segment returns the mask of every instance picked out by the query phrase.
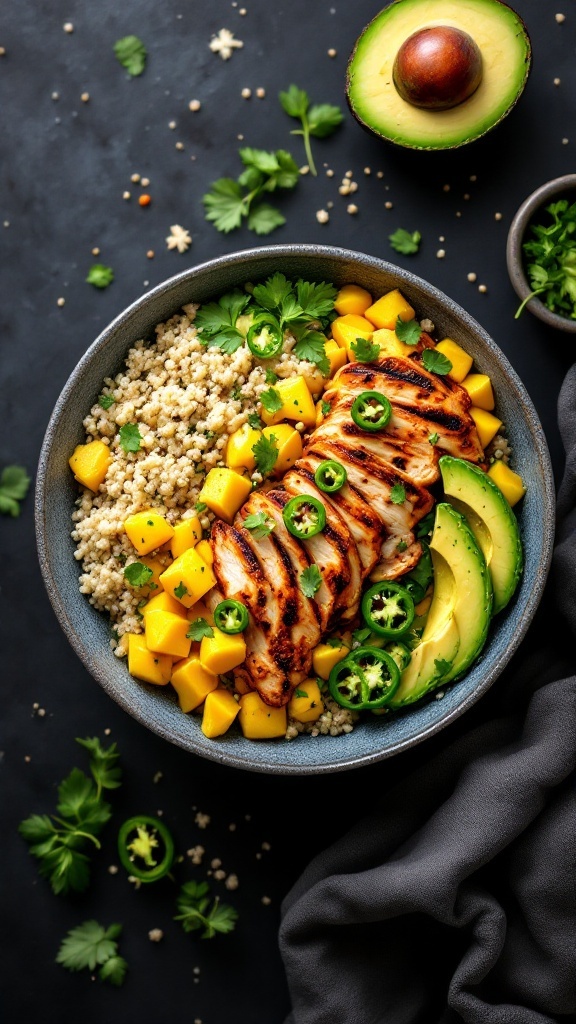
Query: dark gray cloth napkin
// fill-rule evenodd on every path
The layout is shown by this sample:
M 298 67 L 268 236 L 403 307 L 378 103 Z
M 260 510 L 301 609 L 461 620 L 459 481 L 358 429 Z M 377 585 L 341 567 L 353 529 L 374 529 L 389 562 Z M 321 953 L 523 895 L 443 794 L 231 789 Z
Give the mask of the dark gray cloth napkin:
M 565 1020 L 576 1011 L 576 807 L 573 776 L 576 758 L 576 688 L 574 644 L 576 637 L 576 365 L 567 376 L 559 399 L 559 422 L 568 460 L 559 495 L 557 544 L 552 573 L 542 605 L 528 635 L 506 673 L 480 705 L 449 730 L 449 742 L 396 787 L 379 795 L 372 816 L 360 822 L 309 865 L 284 901 L 280 940 L 293 1008 L 286 1024 L 533 1024 Z

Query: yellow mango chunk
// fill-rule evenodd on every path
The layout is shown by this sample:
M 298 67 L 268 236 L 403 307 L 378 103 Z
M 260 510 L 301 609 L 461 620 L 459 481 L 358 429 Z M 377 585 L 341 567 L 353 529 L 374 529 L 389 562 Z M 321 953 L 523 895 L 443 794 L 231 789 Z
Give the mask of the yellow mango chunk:
M 194 515 L 189 518 L 181 520 L 174 527 L 174 533 L 170 543 L 173 558 L 177 558 L 186 550 L 195 546 L 202 537 L 202 528 L 197 516 Z
M 182 616 L 183 612 L 183 607 L 177 599 L 168 594 L 163 589 L 158 592 L 155 592 L 154 595 L 141 610 L 145 623 L 147 612 L 155 610 L 161 610 Z
M 357 285 L 351 284 L 343 286 L 338 292 L 334 304 L 336 312 L 341 316 L 349 314 L 363 315 L 365 311 L 372 303 L 372 295 L 366 290 Z
M 228 467 L 234 469 L 245 468 L 249 470 L 253 470 L 256 464 L 254 454 L 252 449 L 259 439 L 262 433 L 259 430 L 251 427 L 247 422 L 242 427 L 232 433 L 229 438 L 226 449 L 225 461 Z
M 224 734 L 228 730 L 239 713 L 241 707 L 230 691 L 219 687 L 208 694 L 205 701 L 201 727 L 204 734 L 207 738 L 214 738 Z
M 219 517 L 230 523 L 238 510 L 245 501 L 252 490 L 252 484 L 250 479 L 229 468 L 214 468 L 209 471 L 199 495 L 199 500 L 203 502 Z
M 302 442 L 300 434 L 289 424 L 284 423 L 264 428 L 263 434 L 270 441 L 274 437 L 274 443 L 278 450 L 278 456 L 274 468 L 274 474 L 281 477 L 302 455 Z
M 173 660 L 171 656 L 152 652 L 148 648 L 144 636 L 140 634 L 128 634 L 128 670 L 131 675 L 140 680 L 157 685 L 166 685 L 170 680 Z
M 331 326 L 333 338 L 340 347 L 346 350 L 348 354 L 352 343 L 358 338 L 362 338 L 366 340 L 370 340 L 373 332 L 373 327 L 368 321 L 363 318 L 356 317 L 353 319 L 362 321 L 364 326 L 355 325 L 349 322 L 347 318 L 342 318 L 333 321 Z
M 109 448 L 102 440 L 94 440 L 86 444 L 77 446 L 69 460 L 69 464 L 76 479 L 79 483 L 93 491 L 97 491 L 106 476 L 107 470 L 112 458 Z
M 329 376 L 332 377 L 337 371 L 339 369 L 347 363 L 348 359 L 347 352 L 345 348 L 339 346 L 336 341 L 329 339 L 325 345 L 325 352 L 330 364 L 330 372 Z
M 197 552 L 207 565 L 212 566 L 214 559 L 213 552 L 209 540 L 205 539 L 200 541 L 196 546 Z
M 475 423 L 482 448 L 485 449 L 495 436 L 502 425 L 502 421 L 488 411 L 472 406 L 469 411 Z
M 456 342 L 449 338 L 445 338 L 436 345 L 436 350 L 440 352 L 450 360 L 452 367 L 447 376 L 454 381 L 461 383 L 467 376 L 472 366 L 473 362 L 473 358 L 460 347 Z
M 483 374 L 469 374 L 461 381 L 461 386 L 466 390 L 470 397 L 474 406 L 490 411 L 494 409 L 495 405 L 495 401 L 490 376 Z
M 139 555 L 145 555 L 158 548 L 166 542 L 172 539 L 174 532 L 173 528 L 162 515 L 151 510 L 146 510 L 130 516 L 124 522 L 125 531 Z
M 314 673 L 322 679 L 327 680 L 333 667 L 350 653 L 350 649 L 343 643 L 338 647 L 334 647 L 328 644 L 321 643 L 312 651 L 312 665 Z
M 511 470 L 508 465 L 500 460 L 496 460 L 488 470 L 488 474 L 500 490 L 508 502 L 510 506 L 514 506 L 523 496 L 526 492 L 526 488 L 520 475 Z
M 200 659 L 203 666 L 209 671 L 219 675 L 226 674 L 244 662 L 246 655 L 246 645 L 242 634 L 225 634 L 215 626 L 213 627 L 214 637 L 202 637 L 200 649 Z
M 376 328 L 393 330 L 399 317 L 404 321 L 409 321 L 414 318 L 415 312 L 413 308 L 398 289 L 394 289 L 380 298 L 372 305 L 365 310 L 364 315 Z
M 305 426 L 314 426 L 316 418 L 315 406 L 309 389 L 303 376 L 298 376 L 279 380 L 274 386 L 274 390 L 278 392 L 282 401 L 282 408 L 273 414 L 262 408 L 262 418 L 267 425 L 274 425 L 286 419 L 296 422 L 302 421 Z
M 410 358 L 414 353 L 415 347 L 406 344 L 399 339 L 394 330 L 384 328 L 374 331 L 371 339 L 374 344 L 378 344 L 380 348 L 379 358 L 383 358 L 389 356 Z
M 160 578 L 167 567 L 158 557 L 142 556 L 139 560 L 142 564 L 151 569 L 153 574 L 148 583 L 144 586 L 138 589 L 138 593 L 145 597 L 155 594 L 162 590 L 162 584 Z
M 176 598 L 186 608 L 190 608 L 215 585 L 216 580 L 211 567 L 206 564 L 198 553 L 196 548 L 190 548 L 177 558 L 160 577 L 160 581 L 165 591 Z
M 314 722 L 320 717 L 324 710 L 324 706 L 320 689 L 318 683 L 315 679 L 309 678 L 299 685 L 295 690 L 290 700 L 288 707 L 288 715 L 300 722 Z
M 193 654 L 185 659 L 176 663 L 173 668 L 171 682 L 178 695 L 179 704 L 182 711 L 188 713 L 203 703 L 209 693 L 218 687 L 219 681 L 217 676 L 207 671 L 201 664 L 198 654 Z
M 176 658 L 184 658 L 189 655 L 192 641 L 186 635 L 190 625 L 187 619 L 181 615 L 159 609 L 154 609 L 145 616 L 145 635 L 147 648 L 155 653 L 168 654 Z
M 285 707 L 280 708 L 272 707 L 264 703 L 256 691 L 251 691 L 240 698 L 240 706 L 239 721 L 244 737 L 250 739 L 267 739 L 284 736 L 286 731 L 287 723 L 287 715 Z

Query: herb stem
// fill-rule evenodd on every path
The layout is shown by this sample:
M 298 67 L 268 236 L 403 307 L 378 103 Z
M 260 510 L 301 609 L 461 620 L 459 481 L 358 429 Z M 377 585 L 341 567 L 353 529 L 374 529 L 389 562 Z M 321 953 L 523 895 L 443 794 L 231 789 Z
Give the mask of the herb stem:
M 314 176 L 317 176 L 317 171 L 312 154 L 310 140 L 310 133 L 307 115 L 305 112 L 302 116 L 303 134 L 303 139 L 308 165 L 310 169 L 310 173 Z
M 518 319 L 526 306 L 531 299 L 536 296 L 540 294 L 546 290 L 545 288 L 539 288 L 529 294 L 522 302 L 518 308 L 514 316 L 514 319 Z

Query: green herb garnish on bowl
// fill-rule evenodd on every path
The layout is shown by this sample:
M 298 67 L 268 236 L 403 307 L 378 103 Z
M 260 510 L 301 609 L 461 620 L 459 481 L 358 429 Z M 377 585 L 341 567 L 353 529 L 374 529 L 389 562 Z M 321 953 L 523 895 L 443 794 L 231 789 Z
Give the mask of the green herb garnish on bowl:
M 532 224 L 530 230 L 535 237 L 523 243 L 522 248 L 525 256 L 530 260 L 526 267 L 528 278 L 532 291 L 523 301 L 516 312 L 515 319 L 519 317 L 527 303 L 537 295 L 545 306 L 555 314 L 571 319 L 576 319 L 576 202 L 570 204 L 566 198 L 547 206 L 544 211 L 551 216 L 552 222 L 548 224 Z

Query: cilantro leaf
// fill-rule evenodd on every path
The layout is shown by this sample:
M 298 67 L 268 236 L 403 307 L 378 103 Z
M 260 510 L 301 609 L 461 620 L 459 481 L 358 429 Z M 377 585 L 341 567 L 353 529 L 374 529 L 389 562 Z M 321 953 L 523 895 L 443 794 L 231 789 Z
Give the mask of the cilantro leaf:
M 400 540 L 396 546 L 396 550 L 401 553 L 407 550 L 408 545 L 407 545 L 406 541 L 402 540 Z
M 200 514 L 206 511 L 208 507 L 206 503 L 201 501 L 199 501 L 195 503 L 195 511 Z
M 319 569 L 316 564 L 312 564 L 301 573 L 299 577 L 300 588 L 304 596 L 311 598 L 315 595 L 321 586 L 322 582 L 322 577 Z
M 153 570 L 141 562 L 136 561 L 124 567 L 123 574 L 130 586 L 137 587 L 145 586 L 149 582 L 153 575 Z
M 305 691 L 297 688 L 294 692 L 294 696 L 297 698 L 308 698 L 309 694 Z
M 406 492 L 404 486 L 400 483 L 396 483 L 391 489 L 389 497 L 391 502 L 394 504 L 403 504 L 406 500 Z
M 106 411 L 116 402 L 113 396 L 106 394 L 101 394 L 98 398 L 98 404 Z
M 331 410 L 331 406 L 329 402 L 322 400 L 321 405 L 321 410 L 323 415 L 326 416 Z
M 183 929 L 188 932 L 204 929 L 200 938 L 212 938 L 217 933 L 225 934 L 234 930 L 238 915 L 234 907 L 221 903 L 216 897 L 211 904 L 208 883 L 191 881 L 181 887 L 177 900 L 177 908 L 179 912 L 174 919 L 181 921 Z
M 410 578 L 419 584 L 425 592 L 433 579 L 433 566 L 428 544 L 423 539 L 422 544 L 422 554 L 418 562 L 405 579 Z
M 527 261 L 527 273 L 532 290 L 516 311 L 515 318 L 519 317 L 525 306 L 534 295 L 541 295 L 541 300 L 551 311 L 570 319 L 576 319 L 576 203 L 570 204 L 566 198 L 548 205 L 545 209 L 549 222 L 543 217 L 544 222 L 532 224 L 530 229 L 533 237 L 524 242 L 522 248 Z
M 128 969 L 128 965 L 126 961 L 123 957 L 117 955 L 109 958 L 100 968 L 98 973 L 101 981 L 109 981 L 116 986 L 120 986 L 123 982 Z
M 439 434 L 436 432 L 433 433 L 428 436 L 428 442 L 433 446 L 437 444 L 439 439 Z
M 225 294 L 218 300 L 201 305 L 197 311 L 194 324 L 201 333 L 201 340 L 203 344 L 216 344 L 220 347 L 218 339 L 224 337 L 231 339 L 237 338 L 239 344 L 243 344 L 243 337 L 236 327 L 237 320 L 243 312 L 250 301 L 250 296 L 245 292 L 236 289 Z
M 380 351 L 379 345 L 361 337 L 359 337 L 351 343 L 351 348 L 357 361 L 365 363 L 372 362 L 378 358 Z
M 268 439 L 263 433 L 258 440 L 251 448 L 255 458 L 256 466 L 257 471 L 264 477 L 268 475 L 274 467 L 277 461 L 279 453 L 278 446 L 275 444 L 276 438 L 272 433 Z
M 249 514 L 244 520 L 242 525 L 252 533 L 253 537 L 257 540 L 262 539 L 270 534 L 275 528 L 276 524 L 273 519 L 262 512 Z
M 308 361 L 315 364 L 323 375 L 326 377 L 330 374 L 330 364 L 325 349 L 326 337 L 318 331 L 302 326 L 295 325 L 292 331 L 297 340 L 293 352 L 299 359 Z
M 119 435 L 120 441 L 120 445 L 125 452 L 136 452 L 140 450 L 141 442 L 142 438 L 137 424 L 127 423 L 120 427 Z
M 416 536 L 418 539 L 429 536 L 433 531 L 435 520 L 435 510 L 433 509 L 424 517 L 419 522 L 416 529 Z
M 422 333 L 422 330 L 417 320 L 413 319 L 409 321 L 403 321 L 398 315 L 394 330 L 399 340 L 408 345 L 416 345 L 418 342 Z
M 201 641 L 203 637 L 214 638 L 214 631 L 205 618 L 200 617 L 191 622 L 188 630 L 186 636 L 196 642 Z
M 259 235 L 267 235 L 276 228 L 286 223 L 285 217 L 274 207 L 267 203 L 262 202 L 251 208 L 248 217 L 248 228 Z
M 331 637 L 324 640 L 323 642 L 328 646 L 335 649 L 339 649 L 346 646 L 340 637 Z
M 5 466 L 0 476 L 0 513 L 17 517 L 20 513 L 20 503 L 25 497 L 28 491 L 30 483 L 30 478 L 23 467 L 15 465 Z
M 441 375 L 445 375 L 449 373 L 452 368 L 452 362 L 442 353 L 430 348 L 425 348 L 422 354 L 422 362 L 426 370 Z
M 239 156 L 246 167 L 253 167 L 265 175 L 270 175 L 279 170 L 279 164 L 275 153 L 249 147 L 244 147 L 239 150 Z
M 310 318 L 318 318 L 326 316 L 331 313 L 334 308 L 334 302 L 338 290 L 328 282 L 313 283 L 299 279 L 296 283 L 296 296 L 303 313 Z
M 264 284 L 259 284 L 254 287 L 253 293 L 253 297 L 257 304 L 271 312 L 275 312 L 279 310 L 285 300 L 292 292 L 292 286 L 290 282 L 282 273 L 278 272 L 266 280 Z
M 179 600 L 183 597 L 188 594 L 188 590 L 181 579 L 177 587 L 173 588 L 174 590 L 174 594 Z
M 306 92 L 298 88 L 295 84 L 290 84 L 288 90 L 279 92 L 279 99 L 282 107 L 289 116 L 295 118 L 302 118 L 307 112 L 309 105 L 309 98 Z
M 247 419 L 247 421 L 250 427 L 257 430 L 262 429 L 262 422 L 260 418 L 257 413 L 249 413 Z
M 217 230 L 227 233 L 239 227 L 246 217 L 248 228 L 260 235 L 265 235 L 285 223 L 285 218 L 277 209 L 262 201 L 262 194 L 280 189 L 288 190 L 295 187 L 299 179 L 299 170 L 290 153 L 284 150 L 271 152 L 244 146 L 238 153 L 245 167 L 238 179 L 222 178 L 214 182 L 203 198 L 206 219 L 214 223 Z
M 263 407 L 268 413 L 273 414 L 277 412 L 282 408 L 283 402 L 280 394 L 275 388 L 269 388 L 268 390 L 264 391 L 260 394 L 260 401 Z
M 332 134 L 339 126 L 342 122 L 344 118 L 343 112 L 338 106 L 327 104 L 320 104 L 310 107 L 307 114 L 308 124 L 310 135 L 319 138 L 324 138 Z
M 279 93 L 280 104 L 287 115 L 300 121 L 301 128 L 293 130 L 291 134 L 303 136 L 307 161 L 312 174 L 317 177 L 317 171 L 312 154 L 310 142 L 311 135 L 317 138 L 325 138 L 334 132 L 343 120 L 343 114 L 339 107 L 328 104 L 318 104 L 311 107 L 308 95 L 305 91 L 298 88 L 295 84 L 291 84 L 288 89 Z
M 275 372 L 268 368 L 267 368 L 265 372 L 265 380 L 267 384 L 274 385 L 279 380 L 278 376 Z
M 118 40 L 114 45 L 114 53 L 120 63 L 127 71 L 129 75 L 133 77 L 141 75 L 145 68 L 147 52 L 141 40 L 136 35 L 129 35 Z
M 86 282 L 100 289 L 106 288 L 114 279 L 114 274 L 113 269 L 102 264 L 94 264 L 90 269 L 86 278 Z
M 102 981 L 107 980 L 116 985 L 122 984 L 128 966 L 125 960 L 117 954 L 118 945 L 116 941 L 122 930 L 121 925 L 115 924 L 106 929 L 94 920 L 88 920 L 68 932 L 60 947 L 55 961 L 71 971 L 79 971 L 85 969 L 92 971 L 99 965 L 99 976 Z
M 206 211 L 205 216 L 207 220 L 213 223 L 217 230 L 223 233 L 227 233 L 239 227 L 246 212 L 242 184 L 230 178 L 221 178 L 212 183 L 210 190 L 201 198 Z
M 419 251 L 421 240 L 421 234 L 417 230 L 411 233 L 399 227 L 394 233 L 389 236 L 389 242 L 394 250 L 402 254 L 413 254 Z
M 115 742 L 108 747 L 103 747 L 97 737 L 88 737 L 83 739 L 76 738 L 76 742 L 90 753 L 90 769 L 99 791 L 103 789 L 115 789 L 119 787 L 122 772 L 117 763 L 120 756 Z

